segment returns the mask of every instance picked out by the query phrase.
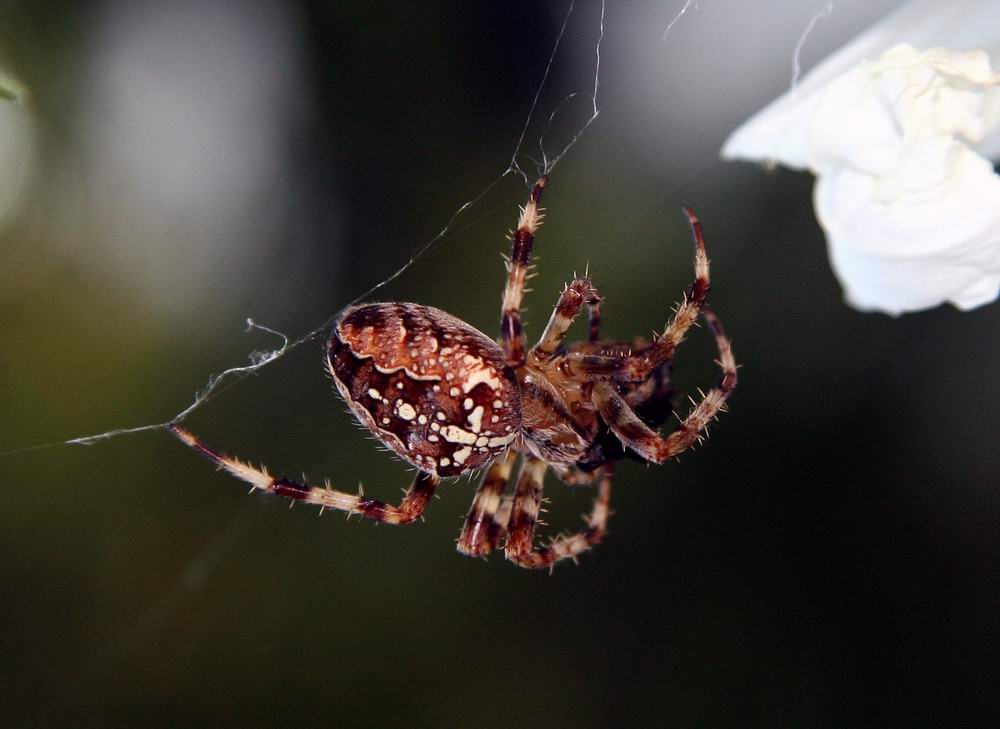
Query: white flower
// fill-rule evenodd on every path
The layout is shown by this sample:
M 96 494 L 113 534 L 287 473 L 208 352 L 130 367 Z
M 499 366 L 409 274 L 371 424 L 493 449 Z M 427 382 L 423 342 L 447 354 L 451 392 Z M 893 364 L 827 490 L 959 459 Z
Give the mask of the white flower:
M 844 287 L 847 301 L 857 308 L 895 314 L 933 307 L 947 301 L 964 310 L 994 301 L 1000 292 L 1000 179 L 977 149 L 996 152 L 1000 129 L 1000 74 L 991 71 L 989 55 L 983 50 L 963 52 L 942 48 L 919 50 L 905 43 L 891 47 L 873 60 L 857 62 L 858 55 L 906 36 L 933 36 L 934 23 L 914 11 L 936 12 L 926 0 L 908 5 L 822 64 L 796 87 L 739 128 L 723 146 L 723 157 L 763 160 L 811 170 L 817 177 L 814 200 L 818 218 L 826 233 L 833 267 Z M 992 14 L 995 27 L 997 11 L 980 2 L 981 10 Z M 919 33 L 912 30 L 917 17 L 923 19 Z M 894 24 L 910 31 L 893 35 Z M 953 15 L 955 3 L 941 3 Z

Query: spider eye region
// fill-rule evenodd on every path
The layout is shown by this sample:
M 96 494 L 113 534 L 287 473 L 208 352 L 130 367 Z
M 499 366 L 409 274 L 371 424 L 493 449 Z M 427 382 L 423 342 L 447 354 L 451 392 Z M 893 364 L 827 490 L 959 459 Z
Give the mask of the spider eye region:
M 371 303 L 348 309 L 337 321 L 327 349 L 328 366 L 339 391 L 361 423 L 404 460 L 422 470 L 445 478 L 484 466 L 518 440 L 521 424 L 521 404 L 518 386 L 505 366 L 500 346 L 477 329 L 441 310 L 412 303 Z

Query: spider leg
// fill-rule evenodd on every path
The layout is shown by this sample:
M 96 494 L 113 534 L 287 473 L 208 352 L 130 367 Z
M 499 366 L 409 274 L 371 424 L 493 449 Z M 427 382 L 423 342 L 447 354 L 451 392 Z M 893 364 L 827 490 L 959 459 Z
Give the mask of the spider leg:
M 708 308 L 704 306 L 702 313 L 715 337 L 720 356 L 718 362 L 723 373 L 718 385 L 705 394 L 673 432 L 664 438 L 643 423 L 610 381 L 599 381 L 595 383 L 592 399 L 601 416 L 615 434 L 626 445 L 649 461 L 660 463 L 683 452 L 701 437 L 701 433 L 724 407 L 726 400 L 736 386 L 737 380 L 737 368 L 729 341 L 726 337 L 718 320 Z
M 568 354 L 565 361 L 566 371 L 602 378 L 630 381 L 643 381 L 656 369 L 672 358 L 678 345 L 682 342 L 687 332 L 695 323 L 704 305 L 710 286 L 710 270 L 704 238 L 699 220 L 690 208 L 683 208 L 691 227 L 696 246 L 694 263 L 695 279 L 683 301 L 679 304 L 674 316 L 667 325 L 663 334 L 640 354 L 630 357 L 620 358 L 573 352 Z
M 602 466 L 597 494 L 591 514 L 585 518 L 588 527 L 576 533 L 557 537 L 549 545 L 536 549 L 533 544 L 535 531 L 541 506 L 544 476 L 547 466 L 545 462 L 532 457 L 525 460 L 515 488 L 506 549 L 507 558 L 524 568 L 543 568 L 564 559 L 574 559 L 600 542 L 605 533 L 608 516 L 613 470 L 611 462 Z
M 500 344 L 502 348 L 506 365 L 515 368 L 523 365 L 526 357 L 520 312 L 521 305 L 530 266 L 530 259 L 535 233 L 541 224 L 543 215 L 539 205 L 541 194 L 547 182 L 547 177 L 543 176 L 534 184 L 526 205 L 522 208 L 517 228 L 513 233 L 510 259 L 506 263 L 507 279 L 503 297 L 500 331 Z
M 477 490 L 458 541 L 457 547 L 458 551 L 469 556 L 484 556 L 492 551 L 506 532 L 507 524 L 510 515 L 509 502 L 504 500 L 504 494 L 516 456 L 515 451 L 509 451 L 505 456 L 497 460 L 490 466 Z M 505 502 L 508 508 L 504 509 Z
M 587 471 L 574 464 L 573 465 L 559 464 L 549 464 L 550 468 L 554 471 L 560 480 L 571 486 L 590 485 L 601 473 L 600 469 L 596 469 L 592 471 Z
M 601 298 L 588 277 L 577 278 L 564 288 L 539 341 L 532 350 L 534 354 L 544 359 L 549 359 L 562 342 L 565 335 L 585 303 L 590 307 L 590 331 L 591 341 L 596 340 L 599 332 Z
M 601 304 L 602 300 L 599 296 L 596 301 L 589 304 L 589 341 L 594 342 L 598 341 L 600 337 L 600 327 L 602 318 L 601 309 Z
M 696 245 L 696 250 L 694 262 L 695 278 L 688 293 L 678 307 L 673 318 L 668 324 L 663 334 L 644 355 L 645 373 L 646 374 L 670 359 L 687 332 L 695 323 L 706 299 L 710 286 L 710 271 L 705 242 L 700 222 L 692 209 L 685 207 L 684 212 L 688 219 Z
M 327 487 L 316 487 L 281 478 L 274 478 L 263 467 L 258 469 L 237 459 L 219 453 L 205 446 L 197 437 L 174 423 L 167 427 L 178 439 L 213 462 L 221 469 L 263 491 L 327 508 L 354 514 L 376 521 L 391 524 L 402 524 L 412 522 L 423 513 L 440 480 L 438 476 L 419 470 L 414 481 L 399 506 L 390 505 L 376 499 L 350 494 Z

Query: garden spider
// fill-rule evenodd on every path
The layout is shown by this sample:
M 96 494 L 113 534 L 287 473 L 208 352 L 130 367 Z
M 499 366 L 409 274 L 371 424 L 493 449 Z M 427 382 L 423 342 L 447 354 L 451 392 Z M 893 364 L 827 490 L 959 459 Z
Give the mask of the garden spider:
M 606 531 L 614 463 L 627 455 L 659 464 L 690 447 L 724 406 L 737 381 L 737 368 L 728 339 L 705 302 L 709 287 L 709 265 L 699 220 L 685 207 L 696 245 L 695 281 L 661 336 L 629 343 L 599 340 L 601 298 L 588 277 L 577 278 L 565 287 L 538 343 L 529 351 L 524 344 L 520 311 L 535 232 L 543 220 L 539 200 L 548 178 L 542 177 L 533 187 L 514 233 L 503 298 L 499 344 L 464 322 L 440 310 L 414 303 L 371 303 L 348 308 L 338 319 L 326 349 L 327 366 L 339 391 L 362 424 L 418 472 L 398 507 L 367 497 L 273 477 L 265 470 L 216 452 L 175 423 L 167 426 L 179 439 L 233 475 L 267 492 L 391 524 L 408 523 L 421 516 L 441 479 L 486 468 L 457 543 L 460 553 L 484 557 L 503 541 L 507 558 L 522 567 L 540 568 L 577 555 L 598 543 Z M 671 415 L 669 372 L 674 351 L 700 314 L 707 322 L 717 342 L 722 377 L 667 437 L 655 432 Z M 536 549 L 534 540 L 547 468 L 569 484 L 598 482 L 595 502 L 584 529 Z M 589 311 L 589 341 L 563 345 L 564 335 L 585 304 Z M 512 492 L 507 486 L 517 458 L 523 461 Z

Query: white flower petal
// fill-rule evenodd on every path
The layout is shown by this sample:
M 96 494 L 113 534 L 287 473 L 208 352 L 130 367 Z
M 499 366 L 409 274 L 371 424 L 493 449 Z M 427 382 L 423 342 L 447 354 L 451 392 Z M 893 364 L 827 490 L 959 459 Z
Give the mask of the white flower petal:
M 893 46 L 907 44 L 917 47 L 938 47 L 968 49 L 986 48 L 994 67 L 1000 66 L 1000 3 L 995 0 L 914 0 L 903 5 L 823 61 L 805 75 L 796 86 L 765 107 L 732 133 L 723 145 L 722 156 L 727 159 L 745 159 L 780 163 L 793 168 L 805 168 L 805 127 L 827 86 L 835 79 L 850 71 L 863 61 L 877 58 Z M 983 140 L 980 152 L 992 159 L 1000 157 L 1000 89 L 988 95 L 984 115 L 992 132 Z
M 831 261 L 850 303 L 860 309 L 896 314 L 933 307 L 947 301 L 965 310 L 995 300 L 1000 284 L 1000 179 L 980 156 L 959 147 L 950 158 L 954 171 L 938 185 L 898 195 L 889 203 L 879 201 L 878 178 L 846 167 L 818 178 L 814 195 L 816 212 L 828 238 Z
M 1000 74 L 992 71 L 988 52 L 933 48 L 923 51 L 908 45 L 895 45 L 873 60 L 860 60 L 859 52 L 884 49 L 894 39 L 966 40 L 992 35 L 994 48 L 1000 49 L 1000 4 L 979 2 L 931 3 L 921 0 L 908 4 L 817 67 L 798 88 L 783 96 L 738 129 L 723 147 L 723 155 L 785 164 L 797 168 L 808 168 L 818 176 L 814 198 L 817 214 L 827 236 L 832 264 L 845 289 L 845 298 L 856 308 L 896 314 L 950 303 L 965 310 L 995 300 L 1000 290 L 1000 178 L 978 150 L 1000 150 Z

